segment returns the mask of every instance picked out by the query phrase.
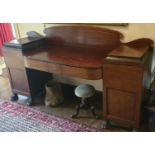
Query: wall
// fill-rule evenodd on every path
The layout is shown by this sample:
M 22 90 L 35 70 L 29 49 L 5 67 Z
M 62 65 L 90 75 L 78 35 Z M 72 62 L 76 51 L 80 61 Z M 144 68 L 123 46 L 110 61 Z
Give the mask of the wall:
M 42 34 L 43 34 L 44 25 L 40 23 L 17 23 L 19 24 L 14 24 L 17 38 L 21 38 L 26 37 L 26 32 L 31 31 L 36 31 Z
M 147 37 L 153 39 L 155 42 L 155 24 L 149 23 L 140 23 L 142 24 L 134 23 L 130 23 L 129 25 L 124 27 L 120 26 L 104 26 L 112 29 L 117 30 L 123 33 L 125 37 L 125 38 L 121 41 L 126 42 L 143 37 Z M 20 24 L 15 24 L 16 32 L 17 37 L 19 38 L 26 37 L 26 33 L 27 31 L 31 31 L 33 30 L 38 32 L 42 34 L 44 34 L 43 31 L 44 27 L 46 27 L 58 25 L 59 24 L 51 24 L 31 23 L 18 23 Z M 71 84 L 76 85 L 80 84 L 81 83 L 89 83 L 93 85 L 94 85 L 97 90 L 102 90 L 102 80 L 96 80 L 94 81 L 90 80 L 86 80 L 64 76 L 55 75 L 54 77 L 58 79 L 58 80 L 62 82 Z M 100 25 L 99 25 L 99 27 L 104 27 Z M 155 55 L 154 58 L 155 60 Z
M 130 23 L 129 25 L 124 27 L 120 26 L 105 26 L 104 27 L 105 27 L 117 30 L 123 33 L 125 37 L 124 41 L 128 41 L 142 37 L 148 37 L 154 40 L 155 42 L 155 23 L 144 23 L 140 24 L 134 23 Z M 33 30 L 38 32 L 42 34 L 44 34 L 43 31 L 44 27 L 54 26 L 60 24 L 49 24 L 33 23 L 19 23 L 14 25 L 18 27 L 17 37 L 21 38 L 22 37 L 26 37 L 26 32 L 29 31 Z M 103 27 L 102 25 L 98 27 Z

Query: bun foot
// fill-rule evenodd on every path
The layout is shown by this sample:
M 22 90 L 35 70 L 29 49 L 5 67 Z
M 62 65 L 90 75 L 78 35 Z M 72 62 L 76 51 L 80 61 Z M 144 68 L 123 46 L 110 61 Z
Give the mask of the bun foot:
M 15 92 L 11 97 L 11 99 L 9 100 L 13 101 L 17 101 L 18 100 L 18 96 Z
M 73 115 L 72 116 L 73 119 L 77 118 L 77 115 L 75 114 Z
M 32 99 L 28 99 L 27 104 L 28 106 L 32 106 L 33 102 Z
M 106 121 L 102 124 L 101 128 L 106 129 L 110 126 L 110 121 Z
M 137 132 L 139 130 L 134 128 L 133 127 L 132 132 Z

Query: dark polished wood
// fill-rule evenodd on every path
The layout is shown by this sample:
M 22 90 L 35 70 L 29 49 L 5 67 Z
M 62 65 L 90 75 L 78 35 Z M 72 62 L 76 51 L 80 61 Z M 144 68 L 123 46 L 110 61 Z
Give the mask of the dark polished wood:
M 30 93 L 28 81 L 24 64 L 23 57 L 21 50 L 17 48 L 11 48 L 5 47 L 3 48 L 4 54 L 5 62 L 7 66 L 9 75 L 10 82 L 12 89 L 13 94 L 20 94 L 25 95 L 30 97 Z M 11 101 L 13 99 L 14 97 L 11 97 Z
M 104 86 L 103 84 L 104 92 L 103 99 L 103 115 L 106 120 L 115 121 L 123 124 L 129 127 L 136 129 L 140 127 L 142 104 L 146 97 L 146 93 L 145 90 L 150 88 L 151 82 L 151 66 L 152 50 L 149 50 L 153 43 L 151 40 L 141 39 L 142 40 L 137 40 L 133 42 L 130 46 L 122 45 L 115 50 L 109 53 L 103 64 L 103 69 L 104 77 L 103 75 Z M 144 40 L 149 42 L 144 45 Z M 140 47 L 140 41 L 142 45 Z M 135 45 L 138 41 L 137 46 Z
M 26 67 L 30 68 L 39 69 L 44 71 L 48 71 L 52 73 L 63 74 L 76 77 L 92 80 L 102 79 L 102 70 L 103 58 L 105 58 L 110 51 L 120 45 L 120 40 L 123 36 L 122 34 L 116 31 L 106 29 L 87 26 L 60 26 L 58 27 L 47 28 L 45 31 L 47 46 L 40 48 L 29 50 L 29 52 L 23 52 Z
M 52 78 L 51 74 L 49 73 L 45 73 L 38 71 L 32 71 L 25 68 L 25 66 L 24 57 L 22 52 L 26 50 L 30 50 L 32 48 L 38 47 L 44 44 L 44 39 L 38 38 L 40 39 L 34 38 L 29 39 L 27 38 L 23 38 L 25 39 L 14 40 L 8 43 L 6 43 L 3 49 L 4 53 L 5 62 L 7 66 L 9 75 L 9 77 L 12 89 L 13 95 L 11 98 L 11 100 L 18 100 L 17 95 L 18 94 L 24 95 L 29 97 L 30 98 L 28 103 L 29 105 L 32 104 L 33 99 L 35 96 L 37 94 L 44 89 L 44 86 L 47 81 L 48 80 Z M 40 77 L 41 78 L 36 78 L 36 77 Z
M 120 32 L 104 28 L 95 27 L 89 26 L 84 26 L 77 25 L 73 26 L 59 26 L 47 28 L 44 31 L 46 35 L 47 41 L 49 44 L 50 46 L 51 44 L 58 45 L 64 45 L 76 47 L 80 46 L 81 47 L 99 47 L 107 50 L 111 50 L 113 49 L 120 44 L 120 39 L 123 38 L 123 34 L 120 33 Z
M 39 49 L 35 50 L 35 49 L 28 52 L 26 50 L 23 54 L 26 58 L 34 60 L 39 60 L 55 64 L 66 65 L 74 67 L 89 68 L 101 68 L 102 66 L 102 64 L 103 58 L 107 56 L 107 55 L 110 51 L 103 48 L 76 47 L 59 46 L 57 45 L 58 46 L 54 46 L 47 48 Z
M 50 73 L 54 73 L 62 75 L 67 75 L 92 80 L 103 79 L 103 118 L 109 122 L 114 121 L 131 128 L 137 129 L 140 127 L 142 103 L 146 98 L 146 92 L 150 87 L 152 75 L 151 70 L 152 50 L 153 42 L 151 39 L 145 38 L 138 39 L 127 43 L 120 43 L 123 36 L 120 32 L 103 28 L 88 26 L 60 26 L 48 28 L 45 29 L 45 38 L 36 38 L 32 39 L 28 38 L 18 40 L 6 44 L 4 50 L 6 63 L 9 70 L 12 88 L 15 93 L 23 93 L 31 97 L 32 99 L 37 90 L 42 90 L 46 80 L 50 79 Z
M 62 75 L 60 74 L 66 75 L 82 78 L 91 80 L 102 79 L 102 69 L 100 68 L 96 68 L 92 69 L 90 68 L 74 67 L 66 65 L 57 64 L 53 63 L 41 62 L 37 60 L 33 60 L 28 58 L 25 58 L 25 66 L 28 68 L 35 69 L 48 72 L 59 74 Z

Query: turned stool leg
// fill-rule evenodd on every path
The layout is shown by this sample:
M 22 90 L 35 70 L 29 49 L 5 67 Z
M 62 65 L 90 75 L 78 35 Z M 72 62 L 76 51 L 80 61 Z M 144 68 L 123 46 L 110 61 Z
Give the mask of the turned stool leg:
M 81 104 L 76 107 L 76 112 L 73 116 L 72 114 L 72 118 L 76 118 L 79 114 L 80 110 L 81 109 L 85 107 L 86 107 L 85 98 L 82 98 L 81 100 Z
M 76 112 L 73 116 L 72 114 L 72 118 L 76 118 L 78 115 L 80 111 L 80 109 L 84 109 L 82 108 L 88 109 L 88 107 L 91 111 L 94 117 L 95 115 L 95 118 L 99 118 L 98 117 L 95 112 L 95 106 L 92 105 L 88 102 L 86 102 L 86 98 L 87 99 L 91 97 L 95 94 L 95 88 L 92 86 L 88 84 L 83 84 L 79 85 L 77 88 L 76 86 L 75 93 L 76 96 L 81 98 L 81 103 L 80 105 L 76 107 Z
M 80 109 L 80 105 L 76 106 L 76 113 L 72 115 L 72 118 L 77 118 L 77 117 L 79 114 Z
M 98 118 L 100 117 L 96 114 L 95 110 L 95 106 L 91 106 L 90 108 L 93 116 L 97 119 Z
M 77 118 L 77 116 L 78 116 L 81 109 L 88 109 L 88 107 L 91 111 L 93 115 L 96 119 L 98 118 L 97 114 L 95 112 L 95 106 L 91 105 L 90 103 L 86 102 L 86 98 L 82 98 L 81 100 L 81 104 L 76 107 L 76 112 L 73 116 L 72 114 L 72 118 Z

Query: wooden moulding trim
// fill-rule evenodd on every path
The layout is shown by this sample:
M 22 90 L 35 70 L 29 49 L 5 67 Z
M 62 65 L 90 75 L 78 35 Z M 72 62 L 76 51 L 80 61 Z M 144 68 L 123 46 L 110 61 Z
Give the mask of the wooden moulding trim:
M 143 64 L 143 60 L 137 59 L 124 58 L 114 57 L 108 56 L 104 59 L 103 64 L 104 66 L 104 63 L 111 63 L 115 64 L 113 63 L 117 64 L 121 64 L 133 66 L 133 65 L 142 66 Z

